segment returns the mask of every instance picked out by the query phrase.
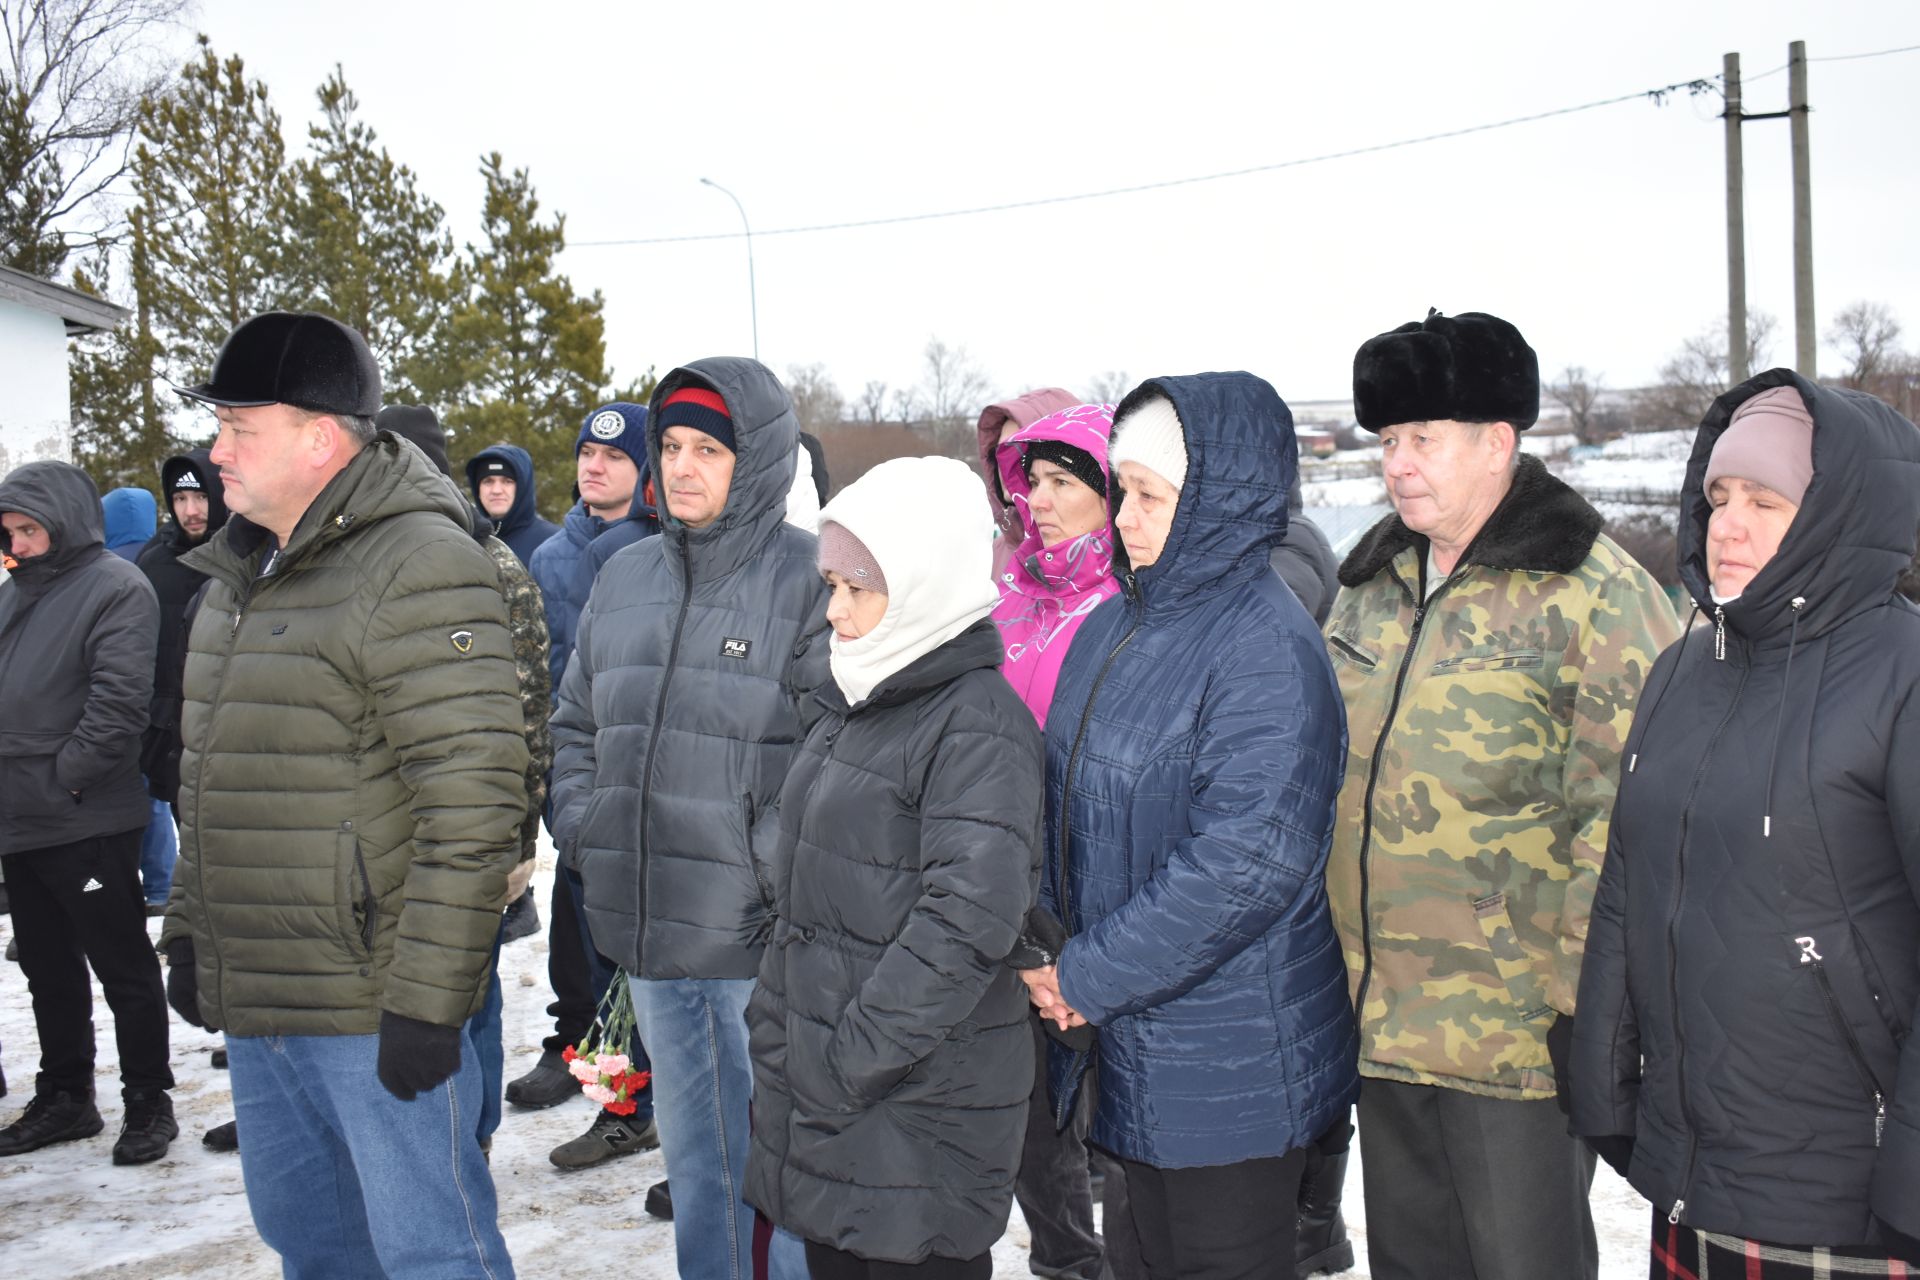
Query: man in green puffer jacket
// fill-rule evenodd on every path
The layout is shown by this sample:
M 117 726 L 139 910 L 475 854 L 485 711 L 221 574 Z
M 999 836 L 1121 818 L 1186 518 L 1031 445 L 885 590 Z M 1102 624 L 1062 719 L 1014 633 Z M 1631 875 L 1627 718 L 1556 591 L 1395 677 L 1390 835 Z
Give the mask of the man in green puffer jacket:
M 186 561 L 212 580 L 189 639 L 182 719 L 182 853 L 161 945 L 170 960 L 169 1001 L 184 1018 L 226 1031 L 245 1182 L 257 1229 L 294 1275 L 313 1269 L 394 1277 L 444 1273 L 454 1257 L 475 1274 L 512 1275 L 474 1125 L 481 1086 L 478 1063 L 461 1058 L 462 1025 L 479 1008 L 526 805 L 527 745 L 504 604 L 493 563 L 472 538 L 464 503 L 419 451 L 374 428 L 381 378 L 362 336 L 327 316 L 271 312 L 245 322 L 222 347 L 209 382 L 184 393 L 216 408 L 221 429 L 212 452 L 234 518 Z

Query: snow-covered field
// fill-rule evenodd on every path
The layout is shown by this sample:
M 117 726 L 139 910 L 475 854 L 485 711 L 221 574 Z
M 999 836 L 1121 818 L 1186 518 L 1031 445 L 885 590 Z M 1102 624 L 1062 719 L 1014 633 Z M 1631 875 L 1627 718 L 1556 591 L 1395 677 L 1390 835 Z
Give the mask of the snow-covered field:
M 165 1161 L 138 1168 L 115 1168 L 109 1157 L 121 1114 L 111 1014 L 96 1000 L 95 1020 L 101 1042 L 95 1082 L 107 1130 L 95 1138 L 0 1161 L 0 1274 L 11 1280 L 170 1280 L 181 1277 L 263 1280 L 280 1274 L 276 1259 L 257 1238 L 248 1215 L 237 1156 L 210 1153 L 199 1143 L 203 1131 L 232 1117 L 226 1074 L 210 1067 L 209 1052 L 220 1040 L 173 1020 L 174 1101 L 182 1132 Z M 642 1207 L 645 1188 L 666 1175 L 657 1151 L 590 1171 L 562 1174 L 545 1159 L 551 1147 L 582 1132 L 593 1114 L 584 1100 L 541 1112 L 507 1111 L 492 1152 L 503 1229 L 520 1277 L 561 1277 L 587 1266 L 641 1280 L 666 1280 L 675 1274 L 671 1224 L 649 1218 Z M 530 1067 L 548 1030 L 545 937 L 515 942 L 502 955 L 508 1079 Z M 1603 1165 L 1592 1194 L 1606 1280 L 1645 1275 L 1647 1205 Z M 0 1053 L 11 1090 L 0 1106 L 9 1123 L 30 1095 L 38 1047 L 25 982 L 16 965 L 0 965 Z M 996 1280 L 1027 1276 L 1027 1233 L 1016 1211 L 1008 1232 L 994 1249 Z M 1361 1259 L 1355 1277 L 1367 1276 L 1358 1160 L 1350 1174 L 1348 1210 Z M 547 853 L 536 890 L 545 904 L 551 863 Z M 0 916 L 0 939 L 10 935 L 11 922 Z

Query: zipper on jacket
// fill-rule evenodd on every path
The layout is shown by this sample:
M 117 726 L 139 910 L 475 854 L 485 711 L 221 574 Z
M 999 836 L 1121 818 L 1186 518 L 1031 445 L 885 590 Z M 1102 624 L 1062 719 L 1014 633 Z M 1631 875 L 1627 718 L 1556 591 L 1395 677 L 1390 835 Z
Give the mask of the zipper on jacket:
M 1373 824 L 1373 806 L 1383 754 L 1403 695 L 1405 681 L 1428 614 L 1434 601 L 1447 591 L 1454 579 L 1451 574 L 1423 601 L 1414 599 L 1404 580 L 1395 572 L 1394 577 L 1413 606 L 1414 614 L 1386 714 L 1372 754 L 1362 805 L 1363 830 L 1360 851 L 1360 911 L 1363 957 L 1361 977 L 1356 989 L 1355 1012 L 1357 1020 L 1362 1017 L 1373 965 L 1369 865 Z
M 1724 661 L 1726 656 L 1726 638 L 1725 617 L 1723 607 L 1717 605 L 1714 611 L 1715 625 L 1715 639 L 1714 643 L 1715 659 L 1719 661 Z
M 641 885 L 645 885 L 645 863 L 650 853 L 647 836 L 651 792 L 655 773 L 656 753 L 671 679 L 676 667 L 685 626 L 690 610 L 692 585 L 690 549 L 683 535 L 681 539 L 681 554 L 683 573 L 683 597 L 677 616 L 666 668 L 663 672 L 645 759 L 645 771 L 639 811 L 640 818 L 638 835 L 642 865 L 640 869 Z M 644 938 L 645 926 L 644 913 L 637 923 L 638 933 L 634 949 L 637 955 Z
M 364 918 L 361 931 L 363 944 L 370 960 L 372 958 L 377 925 L 376 904 L 360 843 L 357 836 L 354 841 L 353 854 L 356 871 L 360 882 L 364 907 Z
M 1841 1033 L 1844 1045 L 1859 1075 L 1862 1086 L 1875 1105 L 1875 1148 L 1880 1147 L 1884 1133 L 1885 1115 L 1884 1093 L 1851 1026 L 1844 1017 L 1826 971 L 1824 962 L 1819 960 L 1807 960 L 1814 973 L 1831 1021 Z
M 753 834 L 754 818 L 751 793 L 742 793 L 741 800 L 745 844 L 750 866 L 764 905 L 771 915 L 774 904 L 773 888 L 761 871 L 760 863 L 754 851 Z
M 1061 923 L 1072 931 L 1072 914 L 1068 867 L 1070 846 L 1072 785 L 1078 759 L 1098 693 L 1118 657 L 1129 645 L 1144 623 L 1133 575 L 1128 573 L 1125 579 L 1126 594 L 1138 611 L 1127 631 L 1106 657 L 1091 687 L 1079 721 L 1064 773 L 1059 834 L 1059 866 L 1056 886 L 1061 906 Z M 1078 1076 L 1088 1051 L 1080 1050 L 1075 1052 L 1069 1071 L 1069 1079 Z M 1065 1099 L 1054 1104 L 1056 1131 L 1066 1126 Z M 1067 1097 L 1071 1099 L 1073 1091 L 1067 1091 Z
M 1678 1225 L 1697 1158 L 1699 1125 L 1690 1110 L 1686 1079 L 1685 1040 L 1680 1012 L 1678 962 L 1680 910 L 1684 896 L 1687 845 L 1690 831 L 1692 805 L 1715 747 L 1732 720 L 1751 668 L 1743 666 L 1740 678 L 1721 721 L 1714 730 L 1702 752 L 1683 802 L 1675 864 L 1675 886 L 1670 906 L 1667 928 L 1669 1002 L 1675 1049 L 1675 1070 L 1681 1111 L 1688 1128 L 1687 1156 L 1679 1186 L 1681 1192 L 1669 1216 L 1669 1223 Z

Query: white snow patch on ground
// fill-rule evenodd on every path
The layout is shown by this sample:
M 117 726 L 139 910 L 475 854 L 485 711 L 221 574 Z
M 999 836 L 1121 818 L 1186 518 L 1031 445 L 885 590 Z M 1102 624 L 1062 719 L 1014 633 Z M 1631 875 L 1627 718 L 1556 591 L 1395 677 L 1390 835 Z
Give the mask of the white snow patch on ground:
M 163 1162 L 136 1168 L 114 1167 L 109 1156 L 122 1114 L 111 1014 L 97 997 L 94 1016 L 99 1038 L 95 1088 L 107 1129 L 98 1137 L 0 1161 L 0 1270 L 11 1280 L 177 1280 L 184 1277 L 265 1280 L 280 1275 L 278 1260 L 253 1231 L 237 1157 L 203 1149 L 200 1135 L 232 1117 L 226 1073 L 210 1067 L 209 1052 L 221 1039 L 172 1019 L 173 1099 L 182 1132 Z M 583 1132 L 593 1115 L 584 1099 L 540 1113 L 508 1109 L 494 1142 L 492 1166 L 500 1201 L 500 1221 L 519 1276 L 536 1280 L 610 1266 L 630 1280 L 668 1280 L 676 1274 L 671 1225 L 645 1215 L 645 1189 L 666 1175 L 657 1150 L 593 1170 L 563 1174 L 546 1161 L 550 1148 Z M 502 958 L 507 1079 L 530 1068 L 549 1026 L 545 936 L 510 944 Z M 1605 1280 L 1634 1280 L 1645 1275 L 1649 1207 L 1603 1165 L 1592 1192 Z M 0 965 L 0 1048 L 11 1092 L 0 1103 L 0 1123 L 12 1122 L 31 1094 L 38 1044 L 25 981 L 16 965 Z M 996 1280 L 1027 1277 L 1028 1234 L 1016 1208 L 1008 1230 L 993 1250 Z M 1360 1264 L 1349 1276 L 1365 1278 L 1365 1223 L 1357 1142 L 1345 1202 Z M 536 890 L 545 917 L 553 855 L 545 849 Z M 11 937 L 11 922 L 0 917 L 0 938 Z

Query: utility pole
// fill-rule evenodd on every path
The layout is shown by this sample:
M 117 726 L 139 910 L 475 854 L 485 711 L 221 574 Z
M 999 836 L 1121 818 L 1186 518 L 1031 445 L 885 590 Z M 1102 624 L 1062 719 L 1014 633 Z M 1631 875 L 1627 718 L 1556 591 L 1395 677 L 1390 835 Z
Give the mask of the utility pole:
M 1745 279 L 1742 120 L 1742 98 L 1739 53 L 1729 51 L 1723 58 L 1727 226 L 1728 282 L 1728 310 L 1727 329 L 1729 380 L 1733 385 L 1744 381 L 1750 374 L 1748 363 L 1746 286 Z
M 1809 380 L 1816 378 L 1817 342 L 1815 325 L 1812 244 L 1807 65 L 1805 41 L 1795 41 L 1790 44 L 1789 64 L 1789 106 L 1792 161 L 1796 370 Z
M 1742 125 L 1747 121 L 1789 119 L 1792 164 L 1795 319 L 1795 366 L 1810 381 L 1817 376 L 1817 339 L 1814 309 L 1806 49 L 1804 41 L 1793 41 L 1789 57 L 1789 109 L 1782 112 L 1744 113 L 1738 53 L 1723 55 L 1728 242 L 1728 368 L 1731 381 L 1737 383 L 1750 375 L 1745 277 Z

